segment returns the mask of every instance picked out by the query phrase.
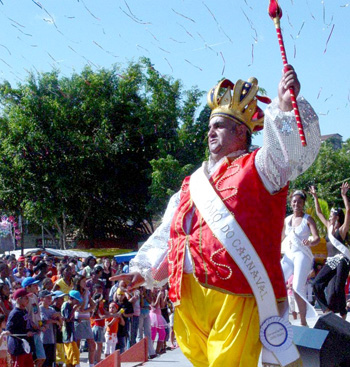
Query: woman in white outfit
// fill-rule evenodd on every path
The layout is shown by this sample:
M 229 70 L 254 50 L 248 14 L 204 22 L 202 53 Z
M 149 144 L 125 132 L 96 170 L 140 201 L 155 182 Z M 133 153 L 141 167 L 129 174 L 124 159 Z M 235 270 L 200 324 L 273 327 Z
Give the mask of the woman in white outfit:
M 304 207 L 306 199 L 306 194 L 300 190 L 296 190 L 291 197 L 291 206 L 294 213 L 285 219 L 284 228 L 282 235 L 282 247 L 285 251 L 281 264 L 286 282 L 292 274 L 294 274 L 293 283 L 293 288 L 297 305 L 299 310 L 301 325 L 307 326 L 306 317 L 316 317 L 317 313 L 312 306 L 307 300 L 306 295 L 306 284 L 308 275 L 312 269 L 313 261 L 313 256 L 310 247 L 317 245 L 320 240 L 315 222 L 313 218 L 304 212 Z M 309 239 L 310 233 L 313 238 L 311 242 Z

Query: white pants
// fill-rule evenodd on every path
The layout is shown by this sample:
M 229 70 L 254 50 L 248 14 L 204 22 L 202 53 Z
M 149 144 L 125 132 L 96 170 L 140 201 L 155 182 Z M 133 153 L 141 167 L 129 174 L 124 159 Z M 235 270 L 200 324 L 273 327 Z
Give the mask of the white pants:
M 105 334 L 105 343 L 104 354 L 108 354 L 109 355 L 113 353 L 115 351 L 116 345 L 118 341 L 117 334 L 115 333 L 109 334 L 107 331 Z
M 298 294 L 305 301 L 307 305 L 307 317 L 317 317 L 318 315 L 316 311 L 308 301 L 306 295 L 306 288 L 307 278 L 312 268 L 313 261 L 306 255 L 301 251 L 296 251 L 294 252 L 290 252 L 285 254 L 281 260 L 281 264 L 284 276 L 286 282 L 292 274 L 294 274 L 293 281 L 293 288 L 294 292 Z

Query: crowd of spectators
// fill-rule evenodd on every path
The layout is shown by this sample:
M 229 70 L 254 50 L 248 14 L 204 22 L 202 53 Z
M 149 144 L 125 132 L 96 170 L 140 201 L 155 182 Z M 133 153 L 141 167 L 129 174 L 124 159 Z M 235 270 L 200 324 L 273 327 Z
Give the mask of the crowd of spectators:
M 80 366 L 80 352 L 88 351 L 89 366 L 93 366 L 112 353 L 117 349 L 122 353 L 143 338 L 147 336 L 149 357 L 153 358 L 169 349 L 177 347 L 173 331 L 173 308 L 168 298 L 168 288 L 148 290 L 142 287 L 132 291 L 128 289 L 123 281 L 117 282 L 110 281 L 110 277 L 128 271 L 128 263 L 117 264 L 115 260 L 107 258 L 97 259 L 92 256 L 82 259 L 75 257 L 58 259 L 45 254 L 41 256 L 20 256 L 16 259 L 14 255 L 3 256 L 0 260 L 0 321 L 1 325 L 0 344 L 0 367 L 44 367 L 64 367 Z

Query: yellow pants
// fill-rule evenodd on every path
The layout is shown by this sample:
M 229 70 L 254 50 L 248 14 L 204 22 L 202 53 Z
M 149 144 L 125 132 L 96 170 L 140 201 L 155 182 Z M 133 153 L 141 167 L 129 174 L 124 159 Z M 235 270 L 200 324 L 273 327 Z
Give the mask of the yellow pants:
M 68 343 L 64 343 L 65 359 L 67 360 L 65 361 L 66 365 L 76 365 L 80 363 L 80 352 L 76 342 L 72 342 Z
M 65 360 L 65 355 L 64 344 L 62 343 L 56 343 L 56 362 L 57 364 L 61 364 L 65 363 L 66 359 Z
M 179 346 L 185 355 L 195 367 L 257 367 L 261 348 L 259 336 L 259 319 L 257 306 L 254 297 L 243 297 L 231 295 L 203 287 L 199 284 L 191 274 L 184 274 L 182 281 L 181 304 L 175 308 L 174 329 Z

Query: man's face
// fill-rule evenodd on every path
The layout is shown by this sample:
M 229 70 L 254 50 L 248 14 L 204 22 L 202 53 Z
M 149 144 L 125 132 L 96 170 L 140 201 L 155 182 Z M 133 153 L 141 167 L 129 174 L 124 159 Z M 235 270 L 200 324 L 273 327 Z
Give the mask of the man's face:
M 32 284 L 29 286 L 27 286 L 27 289 L 28 293 L 32 293 L 37 294 L 38 292 L 38 284 Z
M 24 308 L 27 307 L 28 303 L 29 303 L 29 299 L 28 296 L 25 296 L 18 298 L 16 301 L 18 305 L 20 308 Z
M 216 161 L 229 154 L 239 149 L 241 149 L 242 141 L 241 142 L 242 137 L 241 130 L 244 125 L 239 125 L 229 119 L 220 116 L 216 116 L 211 119 L 209 123 L 208 142 L 209 148 L 212 158 Z
M 8 277 L 10 274 L 10 268 L 9 270 L 8 266 L 4 266 L 2 271 L 1 272 L 1 276 L 4 278 Z
M 56 298 L 54 301 L 54 305 L 59 308 L 61 308 L 63 304 L 64 300 L 64 298 L 62 297 L 58 297 L 60 298 Z
M 70 266 L 66 266 L 68 267 L 64 270 L 63 275 L 65 277 L 69 279 L 72 277 L 72 272 Z

